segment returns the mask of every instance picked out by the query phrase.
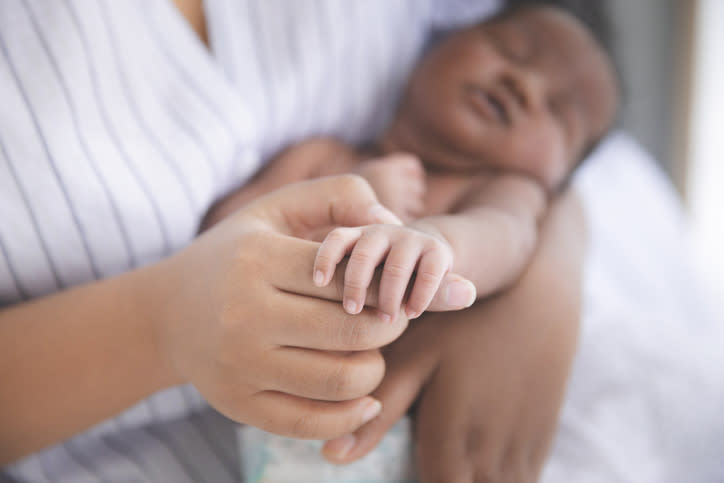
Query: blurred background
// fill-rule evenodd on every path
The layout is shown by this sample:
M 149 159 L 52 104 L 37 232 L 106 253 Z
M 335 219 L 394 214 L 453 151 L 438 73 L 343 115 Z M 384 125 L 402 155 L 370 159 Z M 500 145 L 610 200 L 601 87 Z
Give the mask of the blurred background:
M 698 267 L 714 292 L 724 314 L 724 159 L 724 38 L 724 0 L 552 0 L 575 10 L 589 25 L 613 54 L 622 79 L 625 106 L 621 118 L 621 126 L 634 135 L 660 162 L 678 191 L 690 216 L 692 243 Z M 523 2 L 531 0 L 511 0 Z
M 611 46 L 622 74 L 626 98 L 622 123 L 662 164 L 671 177 L 682 198 L 691 217 L 692 239 L 699 269 L 709 281 L 724 310 L 724 158 L 724 20 L 724 0 L 609 0 L 598 4 L 606 5 L 610 29 Z

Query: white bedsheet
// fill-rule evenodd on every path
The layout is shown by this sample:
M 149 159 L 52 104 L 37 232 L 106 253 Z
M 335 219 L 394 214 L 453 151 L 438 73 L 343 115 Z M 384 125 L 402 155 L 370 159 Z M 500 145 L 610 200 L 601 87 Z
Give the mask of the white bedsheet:
M 652 159 L 627 135 L 615 134 L 600 148 L 577 178 L 575 184 L 583 196 L 591 237 L 585 280 L 583 327 L 577 360 L 575 364 L 556 442 L 542 481 L 548 482 L 698 482 L 724 482 L 724 316 L 714 313 L 714 305 L 691 268 L 685 220 L 675 193 Z

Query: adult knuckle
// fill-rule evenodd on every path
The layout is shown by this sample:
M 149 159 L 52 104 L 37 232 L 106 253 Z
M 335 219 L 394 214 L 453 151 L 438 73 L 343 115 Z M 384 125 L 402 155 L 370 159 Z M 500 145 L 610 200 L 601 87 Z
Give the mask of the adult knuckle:
M 301 439 L 314 439 L 320 432 L 320 427 L 321 423 L 318 415 L 310 412 L 302 414 L 293 419 L 292 426 L 290 429 L 290 436 Z
M 339 362 L 326 378 L 325 387 L 326 393 L 328 397 L 334 400 L 342 400 L 347 399 L 352 388 L 353 384 L 353 380 L 351 367 L 347 364 L 343 362 Z
M 349 323 L 345 323 L 341 324 L 341 343 L 349 350 L 363 350 L 370 347 L 373 340 L 372 330 L 368 324 L 358 322 L 350 319 Z

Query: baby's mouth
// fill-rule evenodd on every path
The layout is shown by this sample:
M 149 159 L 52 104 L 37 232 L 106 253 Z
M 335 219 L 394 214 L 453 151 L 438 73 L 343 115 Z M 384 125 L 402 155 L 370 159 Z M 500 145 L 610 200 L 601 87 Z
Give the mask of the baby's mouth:
M 497 96 L 493 93 L 489 91 L 474 85 L 466 86 L 467 99 L 474 111 L 481 115 L 486 119 L 495 121 L 506 126 L 510 126 L 511 121 L 504 102 Z

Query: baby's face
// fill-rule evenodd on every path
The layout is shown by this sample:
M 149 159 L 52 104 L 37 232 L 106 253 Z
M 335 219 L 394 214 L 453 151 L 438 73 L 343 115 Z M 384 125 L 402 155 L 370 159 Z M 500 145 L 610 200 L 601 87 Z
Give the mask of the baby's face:
M 535 178 L 552 191 L 563 182 L 587 147 L 604 133 L 611 123 L 617 109 L 618 95 L 613 69 L 607 57 L 591 35 L 577 20 L 565 13 L 551 8 L 535 7 L 519 10 L 510 15 L 469 28 L 452 35 L 429 53 L 414 72 L 395 120 L 383 138 L 384 149 L 410 151 L 420 156 L 430 169 L 473 171 L 480 168 L 518 172 Z

